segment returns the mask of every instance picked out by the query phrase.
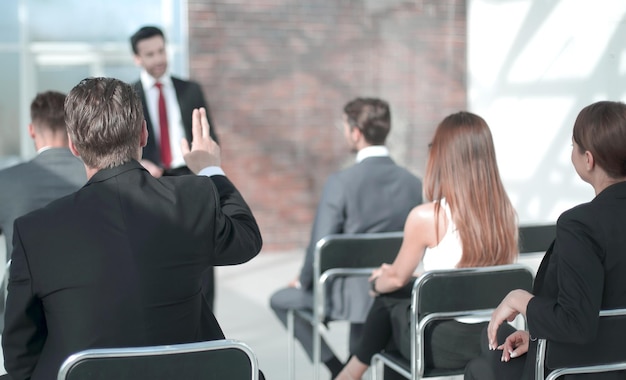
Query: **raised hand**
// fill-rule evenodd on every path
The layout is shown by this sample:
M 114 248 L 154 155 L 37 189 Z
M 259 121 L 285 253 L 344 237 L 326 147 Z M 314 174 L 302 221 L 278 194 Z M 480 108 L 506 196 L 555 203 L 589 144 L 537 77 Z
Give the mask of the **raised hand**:
M 191 148 L 185 137 L 181 141 L 181 148 L 185 162 L 189 168 L 193 173 L 198 174 L 203 169 L 210 166 L 221 166 L 221 153 L 219 145 L 210 137 L 210 126 L 206 114 L 206 110 L 203 108 L 193 110 L 192 119 L 192 139 Z

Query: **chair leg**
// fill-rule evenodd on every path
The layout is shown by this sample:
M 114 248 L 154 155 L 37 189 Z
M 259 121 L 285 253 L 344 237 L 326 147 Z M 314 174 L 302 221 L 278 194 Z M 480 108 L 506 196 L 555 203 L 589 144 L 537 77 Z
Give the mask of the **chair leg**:
M 287 315 L 287 330 L 288 340 L 287 344 L 288 352 L 288 375 L 289 380 L 295 380 L 295 339 L 294 316 L 294 310 L 288 310 Z
M 313 380 L 320 380 L 321 351 L 321 347 L 320 324 L 314 317 L 313 326 L 313 367 L 314 365 L 313 372 Z
M 383 380 L 384 378 L 384 370 L 383 372 L 384 367 L 381 365 L 381 361 L 375 356 L 372 359 L 370 368 L 371 374 L 371 380 Z

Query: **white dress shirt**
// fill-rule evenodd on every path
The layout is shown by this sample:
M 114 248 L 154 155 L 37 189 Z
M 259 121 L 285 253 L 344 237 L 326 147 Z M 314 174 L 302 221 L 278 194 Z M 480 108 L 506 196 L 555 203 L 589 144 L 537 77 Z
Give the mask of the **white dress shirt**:
M 149 115 L 144 115 L 144 117 L 149 117 L 152 122 L 154 136 L 157 147 L 160 146 L 160 127 L 158 109 L 158 99 L 159 91 L 155 84 L 157 81 L 162 83 L 162 89 L 166 104 L 168 120 L 170 144 L 170 150 L 172 154 L 171 168 L 177 168 L 185 165 L 180 146 L 181 139 L 185 137 L 185 133 L 180 109 L 174 87 L 170 75 L 167 73 L 159 79 L 155 79 L 142 69 L 140 77 L 146 100 Z
M 358 163 L 369 157 L 386 157 L 390 156 L 389 150 L 386 146 L 378 145 L 373 146 L 368 146 L 362 149 L 357 153 L 356 158 L 356 162 Z

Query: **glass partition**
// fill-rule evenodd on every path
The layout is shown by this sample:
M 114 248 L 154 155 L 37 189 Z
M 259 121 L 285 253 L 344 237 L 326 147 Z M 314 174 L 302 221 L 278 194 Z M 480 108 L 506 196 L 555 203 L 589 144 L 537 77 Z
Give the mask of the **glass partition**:
M 166 0 L 108 0 L 104 2 L 77 0 L 3 0 L 0 4 L 0 81 L 3 89 L 0 93 L 0 162 L 12 162 L 14 157 L 29 158 L 34 155 L 34 148 L 26 129 L 29 119 L 29 105 L 37 92 L 51 90 L 67 92 L 83 78 L 93 76 L 110 76 L 129 82 L 138 80 L 140 70 L 134 65 L 129 39 L 130 35 L 143 25 L 153 25 L 161 27 L 166 35 L 170 57 L 170 71 L 182 76 L 187 75 L 186 2 Z

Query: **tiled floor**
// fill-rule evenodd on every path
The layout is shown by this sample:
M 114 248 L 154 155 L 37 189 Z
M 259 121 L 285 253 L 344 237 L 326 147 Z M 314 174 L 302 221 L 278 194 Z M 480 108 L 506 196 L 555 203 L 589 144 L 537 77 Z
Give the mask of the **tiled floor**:
M 225 334 L 229 338 L 241 340 L 249 344 L 257 354 L 260 367 L 264 372 L 268 380 L 288 380 L 287 359 L 287 336 L 285 330 L 269 307 L 269 298 L 272 293 L 285 285 L 297 275 L 302 261 L 302 252 L 286 252 L 284 253 L 263 253 L 248 263 L 238 266 L 218 268 L 217 277 L 218 295 L 216 307 L 216 314 Z M 327 336 L 332 347 L 337 348 L 337 354 L 347 356 L 347 324 L 337 322 L 331 324 Z M 301 348 L 296 345 L 296 371 L 298 380 L 312 380 L 312 366 Z M 322 377 L 327 379 L 331 376 L 323 369 Z
M 264 252 L 248 263 L 230 267 L 221 267 L 217 269 L 217 288 L 216 315 L 227 338 L 245 341 L 257 355 L 260 367 L 264 372 L 268 380 L 288 380 L 287 361 L 287 340 L 285 330 L 269 308 L 268 301 L 271 294 L 276 290 L 284 286 L 298 273 L 302 260 L 302 251 L 276 253 Z M 336 348 L 337 354 L 347 356 L 347 324 L 339 322 L 331 324 L 326 336 L 332 347 Z M 296 371 L 298 380 L 312 380 L 312 366 L 298 344 L 296 350 Z M 540 256 L 526 256 L 519 261 L 536 269 L 541 258 Z M 0 236 L 0 261 L 2 256 L 4 244 Z M 329 374 L 323 369 L 322 379 L 329 379 Z

